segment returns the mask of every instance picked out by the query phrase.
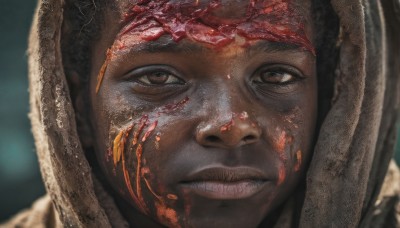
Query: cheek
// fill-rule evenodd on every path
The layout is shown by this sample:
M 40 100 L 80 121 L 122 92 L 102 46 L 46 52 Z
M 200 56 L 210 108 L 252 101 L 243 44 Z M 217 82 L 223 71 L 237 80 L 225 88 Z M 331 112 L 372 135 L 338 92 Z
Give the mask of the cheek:
M 278 161 L 276 166 L 277 178 L 277 186 L 291 184 L 293 177 L 298 176 L 304 168 L 305 160 L 309 158 L 312 150 L 312 140 L 314 132 L 315 120 L 310 119 L 305 119 L 305 114 L 299 107 L 295 107 L 289 112 L 283 115 L 277 120 L 270 124 L 266 132 L 267 141 L 269 141 L 272 146 L 272 150 L 275 154 Z
M 105 158 L 103 162 L 107 175 L 114 187 L 122 196 L 143 213 L 155 217 L 164 224 L 170 226 L 175 226 L 178 222 L 177 214 L 173 207 L 178 198 L 175 194 L 167 191 L 165 185 L 157 179 L 165 171 L 161 168 L 165 156 L 162 152 L 165 148 L 162 131 L 170 125 L 168 123 L 174 114 L 184 108 L 189 99 L 186 98 L 176 103 L 169 104 L 155 110 L 134 115 L 128 110 L 117 113 L 109 113 L 108 117 L 113 115 L 113 119 L 118 121 L 109 121 L 110 126 L 108 135 L 103 142 L 107 142 L 110 137 L 109 143 L 99 147 L 109 147 L 105 153 Z

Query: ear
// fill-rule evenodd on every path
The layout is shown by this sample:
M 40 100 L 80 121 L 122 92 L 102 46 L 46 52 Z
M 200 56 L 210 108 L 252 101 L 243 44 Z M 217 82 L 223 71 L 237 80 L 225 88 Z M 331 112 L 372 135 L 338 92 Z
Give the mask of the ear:
M 89 119 L 90 113 L 90 109 L 89 100 L 87 96 L 90 92 L 86 91 L 88 87 L 83 79 L 79 75 L 76 71 L 72 70 L 69 74 L 69 81 L 70 93 L 74 108 L 75 112 L 75 117 L 78 134 L 81 142 L 84 149 L 89 148 L 93 146 L 93 139 L 91 127 Z

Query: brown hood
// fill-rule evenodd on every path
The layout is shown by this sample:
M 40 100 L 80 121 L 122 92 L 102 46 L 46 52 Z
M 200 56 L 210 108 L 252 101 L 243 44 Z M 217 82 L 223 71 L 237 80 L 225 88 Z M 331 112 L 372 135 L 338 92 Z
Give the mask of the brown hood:
M 382 227 L 391 214 L 393 210 L 381 211 L 381 220 L 377 220 L 377 202 L 393 153 L 396 140 L 396 121 L 398 120 L 400 84 L 400 0 L 332 0 L 331 3 L 340 20 L 341 36 L 339 40 L 340 50 L 339 59 L 336 69 L 334 97 L 331 108 L 322 125 L 311 163 L 307 175 L 306 194 L 300 220 L 300 227 Z M 110 196 L 105 192 L 94 176 L 86 159 L 78 137 L 74 112 L 62 63 L 60 39 L 63 20 L 63 0 L 39 0 L 30 38 L 29 57 L 30 98 L 32 127 L 44 182 L 53 204 L 59 219 L 53 224 L 61 222 L 64 226 L 81 227 L 120 227 L 127 226 Z M 282 215 L 277 227 L 289 227 L 291 215 L 290 203 Z M 378 200 L 383 204 L 393 207 L 396 202 L 393 197 Z

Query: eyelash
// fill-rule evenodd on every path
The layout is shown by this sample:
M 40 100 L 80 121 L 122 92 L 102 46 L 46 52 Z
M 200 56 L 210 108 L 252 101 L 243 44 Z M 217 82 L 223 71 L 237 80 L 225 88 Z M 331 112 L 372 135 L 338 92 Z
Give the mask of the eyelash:
M 272 65 L 274 66 L 264 66 L 257 70 L 255 75 L 251 80 L 254 84 L 258 85 L 267 84 L 275 86 L 290 86 L 288 85 L 298 82 L 296 81 L 303 80 L 305 77 L 296 69 L 291 68 L 293 67 L 287 66 L 276 66 Z M 286 82 L 279 82 L 273 83 L 275 82 L 268 82 L 256 81 L 255 79 L 262 76 L 263 73 L 267 73 L 269 72 L 283 74 L 288 74 L 294 77 L 293 78 L 293 79 Z
M 257 88 L 263 90 L 269 87 L 270 88 L 282 89 L 291 87 L 291 85 L 297 83 L 305 78 L 302 73 L 298 70 L 290 66 L 272 65 L 265 65 L 256 70 L 254 76 L 250 80 Z M 133 70 L 129 73 L 127 75 L 128 80 L 139 84 L 144 87 L 157 89 L 162 87 L 166 89 L 168 88 L 167 86 L 185 85 L 186 83 L 179 75 L 174 69 L 168 66 L 160 65 L 156 66 L 146 66 Z M 261 77 L 266 73 L 276 73 L 284 76 L 289 74 L 292 78 L 286 81 L 282 82 L 271 82 L 266 81 Z M 157 83 L 148 78 L 150 76 L 154 76 L 155 75 L 167 75 L 168 78 L 163 82 Z M 173 80 L 172 82 L 169 80 Z
M 177 76 L 177 73 L 173 72 L 175 70 L 169 69 L 171 67 L 165 66 L 149 66 L 147 67 L 142 67 L 138 69 L 134 70 L 129 73 L 128 74 L 128 80 L 131 81 L 138 83 L 144 86 L 153 87 L 163 86 L 170 85 L 183 85 L 186 83 L 181 77 Z M 155 76 L 165 75 L 170 78 L 166 78 L 166 82 L 167 82 L 172 79 L 169 77 L 174 77 L 175 82 L 170 83 L 164 83 L 162 82 L 158 84 L 156 83 L 152 83 L 150 78 L 148 77 Z M 146 77 L 148 78 L 143 78 Z

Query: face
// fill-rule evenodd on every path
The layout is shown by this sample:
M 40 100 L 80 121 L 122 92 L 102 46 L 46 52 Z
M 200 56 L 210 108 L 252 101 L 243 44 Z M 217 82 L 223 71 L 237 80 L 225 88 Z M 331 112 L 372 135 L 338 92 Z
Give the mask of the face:
M 317 109 L 317 86 L 314 49 L 311 41 L 313 31 L 308 19 L 311 13 L 306 9 L 301 9 L 289 0 L 243 1 L 166 1 L 141 1 L 137 4 L 119 3 L 121 18 L 115 17 L 115 13 L 108 13 L 102 34 L 94 49 L 90 84 L 91 118 L 97 158 L 104 174 L 115 191 L 129 206 L 127 210 L 139 211 L 144 217 L 166 226 L 177 227 L 255 227 L 293 193 L 303 174 L 311 154 Z

